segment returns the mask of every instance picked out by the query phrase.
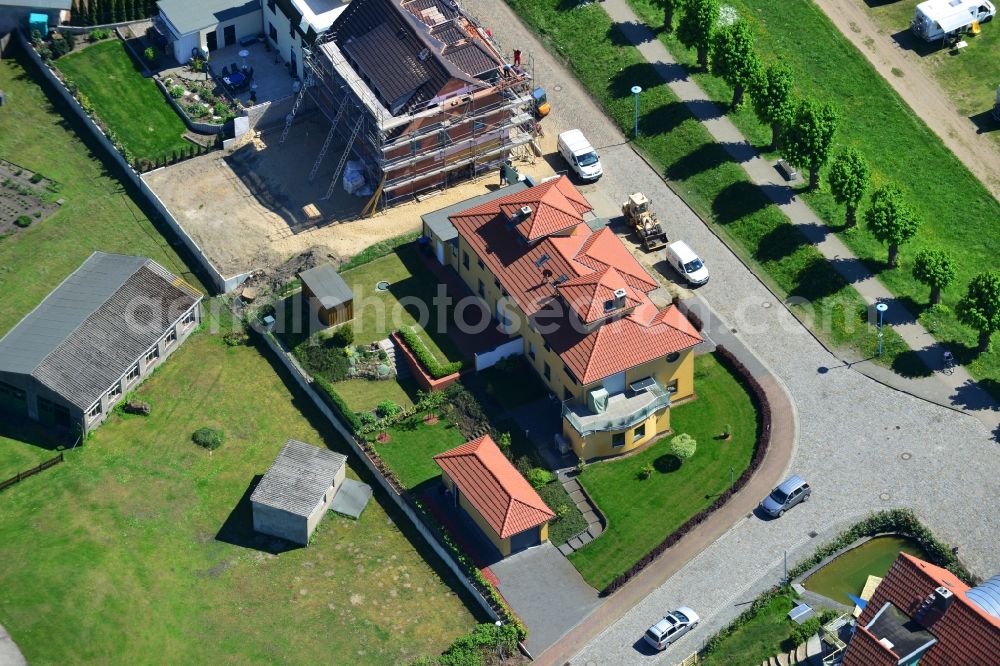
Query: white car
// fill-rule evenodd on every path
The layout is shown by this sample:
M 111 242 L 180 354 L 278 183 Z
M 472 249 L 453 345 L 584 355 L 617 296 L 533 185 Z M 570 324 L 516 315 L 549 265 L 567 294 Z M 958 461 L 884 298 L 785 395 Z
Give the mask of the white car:
M 666 260 L 690 285 L 701 285 L 707 283 L 709 279 L 709 272 L 700 258 L 684 241 L 675 241 L 666 247 Z
M 602 176 L 603 170 L 597 152 L 579 129 L 574 129 L 561 133 L 558 137 L 557 146 L 560 153 L 577 175 L 582 179 L 590 181 L 596 180 Z
M 697 626 L 700 620 L 696 612 L 687 607 L 681 607 L 666 615 L 660 620 L 647 629 L 644 635 L 645 641 L 655 649 L 661 651 Z

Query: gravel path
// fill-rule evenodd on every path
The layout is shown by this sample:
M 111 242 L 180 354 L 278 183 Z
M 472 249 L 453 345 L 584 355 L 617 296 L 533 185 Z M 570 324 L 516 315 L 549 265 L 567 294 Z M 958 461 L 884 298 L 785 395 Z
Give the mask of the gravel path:
M 923 69 L 918 60 L 919 56 L 905 51 L 886 33 L 880 29 L 875 20 L 867 13 L 862 0 L 815 0 L 817 4 L 836 27 L 866 58 L 877 71 L 969 170 L 984 184 L 994 197 L 1000 199 L 1000 148 L 986 137 L 977 134 L 978 128 L 970 119 L 959 113 L 934 79 Z M 997 29 L 988 24 L 985 29 Z M 997 82 L 983 82 L 990 85 Z
M 606 664 L 680 660 L 740 611 L 756 592 L 777 580 L 786 549 L 791 563 L 805 556 L 816 544 L 870 510 L 899 506 L 910 506 L 940 538 L 960 548 L 959 555 L 976 575 L 987 576 L 1000 570 L 995 534 L 1000 533 L 1000 512 L 980 510 L 978 498 L 1000 496 L 1000 454 L 987 429 L 978 420 L 895 391 L 845 367 L 824 348 L 634 152 L 624 138 L 561 64 L 546 52 L 505 3 L 494 0 L 465 0 L 462 5 L 479 17 L 508 51 L 517 48 L 533 56 L 536 81 L 547 89 L 554 111 L 543 122 L 546 134 L 542 147 L 551 154 L 557 132 L 579 126 L 600 152 L 606 176 L 597 184 L 581 187 L 600 215 L 615 216 L 627 193 L 640 189 L 651 197 L 672 238 L 683 238 L 698 250 L 712 271 L 712 280 L 698 291 L 721 316 L 720 325 L 732 330 L 787 387 L 795 403 L 801 430 L 790 470 L 805 476 L 815 487 L 814 499 L 775 522 L 746 518 L 580 651 L 584 641 L 572 646 L 573 664 Z M 661 656 L 644 656 L 633 647 L 643 631 L 657 616 L 679 604 L 688 604 L 705 616 L 702 626 Z M 554 652 L 540 657 L 540 663 L 563 663 Z M 557 169 L 564 169 L 557 157 L 551 158 Z

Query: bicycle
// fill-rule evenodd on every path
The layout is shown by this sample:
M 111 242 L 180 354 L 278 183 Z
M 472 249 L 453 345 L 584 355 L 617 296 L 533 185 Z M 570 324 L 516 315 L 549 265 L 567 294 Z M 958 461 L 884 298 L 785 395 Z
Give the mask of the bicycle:
M 954 372 L 956 366 L 956 362 L 952 353 L 946 350 L 943 354 L 943 367 L 942 372 L 947 375 L 952 375 Z

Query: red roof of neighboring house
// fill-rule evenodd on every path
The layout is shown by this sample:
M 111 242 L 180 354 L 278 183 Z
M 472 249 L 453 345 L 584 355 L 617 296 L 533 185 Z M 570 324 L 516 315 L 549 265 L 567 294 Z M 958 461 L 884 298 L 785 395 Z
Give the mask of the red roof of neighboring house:
M 530 484 L 526 481 L 501 452 L 490 436 L 486 435 L 434 457 L 435 462 L 454 482 L 462 493 L 500 538 L 506 538 L 546 522 L 555 516 Z
M 859 620 L 859 627 L 869 623 L 886 602 L 890 602 L 938 640 L 920 659 L 921 666 L 990 665 L 1000 665 L 1000 619 L 989 614 L 965 595 L 970 588 L 949 571 L 904 553 L 900 554 L 868 603 Z M 871 643 L 876 638 L 859 630 L 852 640 L 845 655 L 844 666 L 870 666 Z M 939 586 L 951 591 L 955 597 L 945 612 L 932 607 L 920 614 L 921 603 Z
M 579 216 L 591 208 L 565 176 L 452 215 L 449 220 L 527 316 L 532 318 L 548 344 L 554 348 L 578 381 L 587 384 L 676 351 L 691 348 L 703 339 L 674 305 L 659 311 L 646 294 L 660 287 L 614 233 L 606 227 L 594 233 Z M 619 287 L 626 290 L 626 306 L 615 311 L 605 311 L 605 303 Z M 525 232 L 516 212 L 525 204 L 534 211 Z M 568 308 L 578 314 L 579 322 L 569 314 Z M 596 326 L 591 326 L 605 317 L 612 317 Z M 533 235 L 541 239 L 529 243 Z

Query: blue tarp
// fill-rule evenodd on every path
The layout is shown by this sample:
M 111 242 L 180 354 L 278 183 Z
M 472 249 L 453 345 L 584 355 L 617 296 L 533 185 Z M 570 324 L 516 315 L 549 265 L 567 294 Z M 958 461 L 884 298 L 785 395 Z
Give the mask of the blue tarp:
M 864 610 L 867 605 L 867 601 L 864 600 L 852 594 L 847 595 L 860 609 Z

